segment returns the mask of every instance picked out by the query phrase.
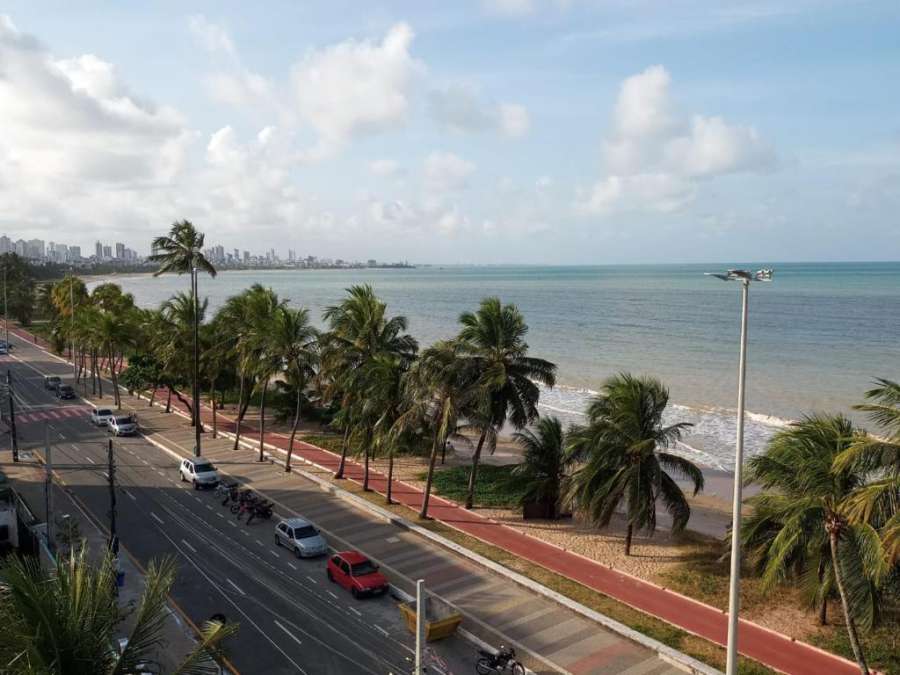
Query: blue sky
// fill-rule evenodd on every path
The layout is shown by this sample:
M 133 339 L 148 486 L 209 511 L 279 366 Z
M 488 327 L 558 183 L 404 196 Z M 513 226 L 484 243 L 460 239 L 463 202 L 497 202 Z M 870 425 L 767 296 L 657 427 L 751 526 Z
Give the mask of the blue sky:
M 900 39 L 900 5 L 866 2 L 490 0 L 479 2 L 299 2 L 107 3 L 5 2 L 0 28 L 0 151 L 0 229 L 13 237 L 35 237 L 92 247 L 93 240 L 120 241 L 141 250 L 175 218 L 191 218 L 207 235 L 207 242 L 259 251 L 270 247 L 323 256 L 452 263 L 606 263 L 737 260 L 879 260 L 900 258 Z

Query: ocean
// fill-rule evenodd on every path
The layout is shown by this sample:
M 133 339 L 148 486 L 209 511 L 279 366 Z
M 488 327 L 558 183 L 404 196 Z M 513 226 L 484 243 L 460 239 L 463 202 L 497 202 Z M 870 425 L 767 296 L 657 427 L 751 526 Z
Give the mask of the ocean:
M 294 305 L 307 307 L 320 324 L 322 309 L 341 300 L 345 287 L 368 282 L 388 304 L 390 313 L 407 315 L 411 331 L 423 346 L 456 333 L 459 313 L 475 309 L 481 298 L 493 294 L 520 307 L 529 325 L 528 343 L 532 354 L 558 363 L 558 385 L 542 395 L 542 414 L 555 414 L 568 423 L 581 421 L 586 403 L 607 377 L 619 371 L 652 374 L 668 385 L 671 395 L 670 420 L 695 424 L 677 450 L 709 468 L 733 469 L 740 310 L 740 285 L 704 276 L 703 272 L 740 268 L 774 267 L 772 283 L 754 283 L 750 292 L 746 450 L 751 455 L 760 452 L 773 433 L 806 412 L 848 412 L 858 423 L 866 421 L 849 408 L 860 401 L 875 377 L 900 378 L 900 263 L 729 264 L 706 265 L 590 266 L 434 266 L 405 269 L 224 271 L 215 278 L 201 277 L 200 288 L 214 310 L 230 296 L 257 282 L 271 288 Z M 111 276 L 144 307 L 156 307 L 172 293 L 188 288 L 188 277 Z

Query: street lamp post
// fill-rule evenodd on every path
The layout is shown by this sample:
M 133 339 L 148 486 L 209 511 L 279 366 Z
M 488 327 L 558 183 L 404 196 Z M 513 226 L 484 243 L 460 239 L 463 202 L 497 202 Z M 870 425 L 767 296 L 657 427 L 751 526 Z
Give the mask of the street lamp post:
M 195 264 L 191 268 L 193 296 L 193 374 L 192 408 L 195 432 L 195 442 L 194 455 L 199 457 L 201 453 L 201 431 L 200 398 L 199 367 L 199 309 L 198 286 L 198 270 Z
M 739 366 L 735 463 L 733 498 L 729 590 L 729 617 L 727 641 L 726 675 L 737 675 L 737 646 L 738 634 L 740 574 L 740 536 L 742 493 L 743 444 L 744 438 L 745 384 L 747 349 L 749 287 L 752 281 L 771 281 L 773 273 L 771 269 L 763 269 L 754 273 L 746 270 L 728 270 L 725 274 L 713 273 L 706 274 L 727 281 L 739 281 L 741 285 L 742 306 Z

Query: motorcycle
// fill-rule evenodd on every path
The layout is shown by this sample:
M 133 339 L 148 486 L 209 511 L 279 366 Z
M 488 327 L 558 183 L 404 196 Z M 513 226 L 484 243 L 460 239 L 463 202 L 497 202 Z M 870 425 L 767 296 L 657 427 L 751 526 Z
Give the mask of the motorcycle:
M 525 669 L 523 665 L 515 659 L 515 651 L 511 648 L 501 646 L 496 654 L 486 650 L 479 649 L 479 657 L 476 663 L 476 672 L 482 675 L 499 675 L 505 673 L 510 673 L 513 675 L 525 675 Z
M 270 503 L 257 503 L 250 507 L 247 522 L 248 526 L 252 520 L 257 519 L 270 520 L 273 514 L 273 505 Z
M 238 489 L 236 483 L 225 484 L 221 482 L 217 484 L 214 492 L 215 496 L 222 499 L 222 505 L 226 505 L 233 497 L 237 495 Z
M 237 514 L 248 505 L 257 502 L 259 498 L 254 492 L 248 489 L 249 490 L 244 490 L 230 497 L 232 504 L 230 508 L 231 513 Z

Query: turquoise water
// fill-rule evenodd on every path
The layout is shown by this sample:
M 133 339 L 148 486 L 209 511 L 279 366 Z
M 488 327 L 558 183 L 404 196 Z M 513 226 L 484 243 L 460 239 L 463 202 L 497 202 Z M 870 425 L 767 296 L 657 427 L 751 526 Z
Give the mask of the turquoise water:
M 623 370 L 656 375 L 669 385 L 675 405 L 671 415 L 696 424 L 682 451 L 713 467 L 730 468 L 733 449 L 740 308 L 739 284 L 703 276 L 703 272 L 738 267 L 757 269 L 761 264 L 725 264 L 713 265 L 549 267 L 429 267 L 405 270 L 239 271 L 201 279 L 201 292 L 209 297 L 212 309 L 253 282 L 262 283 L 319 317 L 323 308 L 340 300 L 344 288 L 355 283 L 371 283 L 393 312 L 407 315 L 411 330 L 423 345 L 455 333 L 458 313 L 475 308 L 482 297 L 493 294 L 520 307 L 530 326 L 528 340 L 533 353 L 559 364 L 559 386 L 543 395 L 544 411 L 576 421 L 590 395 L 608 375 Z M 751 287 L 747 408 L 751 411 L 747 432 L 748 452 L 758 452 L 775 429 L 806 411 L 847 411 L 877 375 L 900 380 L 900 263 L 773 264 L 776 280 Z M 116 279 L 143 306 L 156 306 L 176 290 L 187 288 L 188 277 L 121 277 Z

